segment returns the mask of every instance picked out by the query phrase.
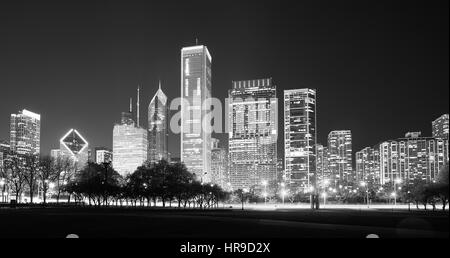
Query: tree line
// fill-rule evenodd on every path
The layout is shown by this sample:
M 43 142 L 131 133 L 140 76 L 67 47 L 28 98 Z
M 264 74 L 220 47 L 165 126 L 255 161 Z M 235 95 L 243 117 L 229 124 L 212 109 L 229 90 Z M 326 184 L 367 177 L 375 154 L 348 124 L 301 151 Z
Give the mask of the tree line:
M 141 206 L 156 206 L 159 201 L 163 207 L 170 206 L 175 202 L 177 207 L 204 208 L 213 208 L 218 207 L 219 202 L 227 199 L 228 193 L 222 190 L 218 185 L 208 184 L 204 184 L 196 180 L 196 176 L 188 171 L 183 163 L 170 163 L 162 159 L 159 163 L 153 163 L 147 162 L 141 166 L 133 173 L 123 178 L 113 169 L 109 166 L 100 165 L 95 163 L 89 163 L 85 168 L 81 170 L 77 178 L 66 187 L 68 193 L 72 195 L 78 200 L 87 200 L 89 205 L 103 206 L 113 205 L 120 206 L 124 205 Z
M 22 195 L 27 193 L 32 204 L 35 196 L 40 191 L 43 197 L 43 202 L 47 203 L 47 194 L 51 186 L 53 186 L 57 203 L 64 192 L 64 188 L 67 183 L 75 178 L 77 168 L 70 158 L 60 157 L 56 159 L 49 156 L 40 157 L 36 155 L 9 153 L 8 157 L 4 161 L 3 167 L 0 168 L 1 192 L 2 200 L 4 200 L 5 195 L 12 194 L 17 202 L 23 202 Z
M 0 179 L 5 181 L 2 188 L 2 196 L 7 192 L 11 192 L 19 203 L 23 201 L 21 197 L 23 193 L 28 193 L 31 203 L 33 203 L 35 194 L 40 191 L 43 197 L 42 202 L 47 204 L 47 194 L 50 188 L 58 204 L 62 195 L 66 196 L 68 204 L 72 201 L 89 205 L 100 206 L 116 205 L 149 206 L 156 206 L 161 202 L 163 207 L 170 206 L 175 202 L 178 207 L 207 208 L 218 207 L 219 202 L 227 199 L 230 195 L 217 185 L 211 184 L 204 184 L 198 181 L 195 174 L 190 173 L 183 163 L 170 163 L 164 160 L 157 163 L 146 162 L 133 173 L 123 177 L 108 164 L 100 164 L 89 162 L 83 168 L 78 169 L 72 159 L 67 157 L 53 158 L 49 156 L 21 155 L 11 154 L 5 161 L 4 167 L 0 172 Z

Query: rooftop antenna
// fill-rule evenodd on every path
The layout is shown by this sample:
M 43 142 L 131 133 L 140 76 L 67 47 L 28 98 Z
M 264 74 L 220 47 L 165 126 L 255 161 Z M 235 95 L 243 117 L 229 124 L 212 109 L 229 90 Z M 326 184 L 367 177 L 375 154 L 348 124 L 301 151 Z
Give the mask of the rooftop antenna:
M 161 80 L 159 80 L 159 90 L 161 90 Z
M 132 113 L 132 99 L 130 96 L 130 101 L 129 112 Z
M 138 84 L 137 93 L 137 127 L 141 126 L 140 125 L 140 111 L 139 107 L 140 103 L 140 88 Z
M 196 45 L 198 45 L 198 38 L 196 38 Z

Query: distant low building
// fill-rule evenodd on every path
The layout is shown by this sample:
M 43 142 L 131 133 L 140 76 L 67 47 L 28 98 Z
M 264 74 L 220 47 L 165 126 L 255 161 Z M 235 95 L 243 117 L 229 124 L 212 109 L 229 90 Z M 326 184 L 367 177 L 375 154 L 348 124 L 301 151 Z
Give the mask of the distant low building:
M 94 151 L 95 163 L 99 164 L 111 162 L 113 161 L 113 153 L 110 149 L 102 147 L 96 147 Z
M 59 149 L 52 149 L 50 152 L 50 156 L 54 159 L 59 159 L 57 158 L 61 157 L 61 150 Z

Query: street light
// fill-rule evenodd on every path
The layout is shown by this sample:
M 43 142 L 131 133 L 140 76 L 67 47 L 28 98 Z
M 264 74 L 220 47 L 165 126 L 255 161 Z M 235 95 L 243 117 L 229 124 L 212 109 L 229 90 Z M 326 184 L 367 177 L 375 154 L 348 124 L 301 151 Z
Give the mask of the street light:
M 249 192 L 250 191 L 246 188 L 245 187 L 242 191 L 241 202 L 242 200 L 242 210 L 244 210 L 244 204 L 245 198 L 245 194 Z
M 0 201 L 5 202 L 4 192 L 5 180 L 6 179 L 2 178 L 0 180 L 0 188 L 3 188 L 1 189 L 2 193 L 2 200 Z
M 328 193 L 324 192 L 323 191 L 322 196 L 324 200 L 324 206 L 326 204 L 326 200 L 327 194 Z
M 363 181 L 359 184 L 363 187 L 365 187 L 366 193 L 366 200 L 367 206 L 369 209 L 369 197 L 368 184 L 365 182 Z
M 282 203 L 284 206 L 284 201 L 285 195 L 288 193 L 284 190 L 281 191 L 282 199 Z
M 285 187 L 285 183 L 283 182 L 280 184 L 282 188 L 281 192 L 282 200 L 283 206 L 284 204 L 284 198 L 286 194 L 286 192 L 284 188 Z
M 396 205 L 396 198 L 397 196 L 396 192 L 392 192 L 391 195 L 392 198 L 393 196 L 394 200 L 394 205 Z
M 396 206 L 397 200 L 397 184 L 401 184 L 402 183 L 402 179 L 400 178 L 396 178 L 394 181 L 394 192 L 391 194 L 394 198 L 394 206 Z
M 267 203 L 267 184 L 268 184 L 266 180 L 264 180 L 263 179 L 262 184 L 264 186 L 264 190 L 263 197 L 264 195 L 265 206 Z

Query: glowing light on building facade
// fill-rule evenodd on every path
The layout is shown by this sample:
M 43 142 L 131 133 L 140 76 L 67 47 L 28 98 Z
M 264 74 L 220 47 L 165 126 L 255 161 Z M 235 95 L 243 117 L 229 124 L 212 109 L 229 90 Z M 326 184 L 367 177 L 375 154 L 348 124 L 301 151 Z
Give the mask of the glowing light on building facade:
M 284 90 L 284 137 L 285 159 L 285 166 L 286 180 L 297 185 L 305 190 L 310 188 L 315 185 L 316 165 L 316 152 L 315 147 L 317 142 L 316 107 L 316 91 L 312 89 L 294 89 L 294 90 Z
M 19 154 L 25 154 L 40 155 L 40 139 L 41 117 L 40 115 L 24 109 L 17 114 L 11 114 L 10 125 L 10 145 L 11 151 L 15 152 Z
M 248 188 L 255 185 L 260 185 L 262 181 L 269 181 L 276 180 L 277 176 L 277 150 L 278 124 L 277 120 L 278 104 L 276 97 L 276 86 L 272 84 L 272 78 L 244 81 L 233 81 L 233 87 L 229 92 L 229 112 L 228 116 L 229 136 L 229 164 L 231 185 L 234 190 Z
M 201 46 L 186 47 L 181 50 L 181 97 L 183 101 L 181 105 L 181 161 L 184 162 L 188 170 L 196 175 L 197 179 L 203 182 L 211 182 L 211 127 L 210 123 L 203 123 L 207 114 L 211 111 L 211 107 L 206 102 L 211 96 L 211 66 L 212 58 L 206 46 Z
M 153 163 L 158 162 L 163 159 L 168 161 L 168 140 L 169 118 L 168 100 L 161 88 L 161 84 L 160 82 L 158 90 L 152 99 L 149 105 L 148 110 L 148 160 Z

